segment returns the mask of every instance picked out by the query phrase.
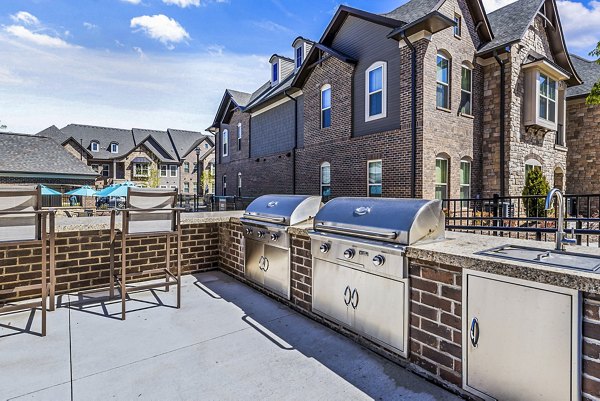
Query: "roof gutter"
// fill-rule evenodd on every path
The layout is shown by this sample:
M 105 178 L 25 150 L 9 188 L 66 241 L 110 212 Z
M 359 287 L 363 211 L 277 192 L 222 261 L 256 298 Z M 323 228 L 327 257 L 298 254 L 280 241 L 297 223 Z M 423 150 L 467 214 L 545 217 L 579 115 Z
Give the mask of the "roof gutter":
M 506 96 L 505 83 L 505 67 L 506 61 L 500 59 L 496 50 L 495 49 L 493 55 L 500 68 L 500 145 L 500 160 L 499 164 L 500 170 L 500 197 L 505 197 L 505 100 Z M 507 48 L 508 52 L 511 48 Z
M 284 90 L 283 94 L 294 102 L 294 146 L 293 150 L 292 177 L 292 193 L 296 195 L 296 152 L 298 145 L 298 112 L 297 99 L 289 95 L 287 90 Z
M 416 71 L 417 67 L 416 58 L 417 58 L 416 49 L 412 43 L 407 37 L 404 31 L 400 33 L 400 38 L 404 41 L 411 51 L 411 185 L 410 190 L 411 198 L 416 198 L 416 179 L 417 169 L 416 156 L 417 148 L 416 144 L 417 138 L 417 134 L 416 125 L 417 121 L 416 98 Z

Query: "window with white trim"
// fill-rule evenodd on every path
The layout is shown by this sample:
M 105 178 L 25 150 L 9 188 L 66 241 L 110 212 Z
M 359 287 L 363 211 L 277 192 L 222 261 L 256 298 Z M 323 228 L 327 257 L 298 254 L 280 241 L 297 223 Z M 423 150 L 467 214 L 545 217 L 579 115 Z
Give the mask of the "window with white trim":
M 90 145 L 90 148 L 92 152 L 99 152 L 100 148 L 99 142 L 95 141 L 92 141 Z
M 443 157 L 437 157 L 435 167 L 435 198 L 441 200 L 448 198 L 448 159 Z
M 190 186 L 189 182 L 184 182 L 184 193 L 189 193 L 190 191 Z
M 240 171 L 237 176 L 237 193 L 238 197 L 241 197 L 242 189 L 242 174 Z
M 448 58 L 441 54 L 437 54 L 436 71 L 436 107 L 444 109 L 450 109 L 450 63 Z
M 103 177 L 109 177 L 110 175 L 110 165 L 108 164 L 103 164 L 102 167 L 102 173 L 101 173 Z
M 161 164 L 160 167 L 160 177 L 167 177 L 168 175 L 168 165 L 164 164 Z
M 540 171 L 542 170 L 542 166 L 540 162 L 538 160 L 534 159 L 529 159 L 525 161 L 525 181 L 527 181 L 529 174 L 532 170 L 536 169 Z
M 468 160 L 461 160 L 460 165 L 460 199 L 471 199 L 471 162 Z M 460 206 L 464 207 L 468 206 L 468 202 L 462 202 Z
M 377 62 L 368 68 L 365 74 L 365 121 L 370 121 L 386 117 L 387 113 L 387 62 Z
M 160 185 L 159 188 L 162 189 L 167 189 L 168 188 L 167 185 Z
M 461 68 L 461 101 L 460 112 L 465 115 L 472 115 L 472 69 L 467 66 L 463 64 Z
M 295 49 L 295 65 L 296 69 L 299 69 L 301 66 L 303 62 L 304 54 L 304 44 L 301 44 L 300 46 Z
M 147 178 L 149 175 L 149 167 L 148 163 L 135 163 L 134 166 L 134 177 Z
M 461 37 L 461 16 L 457 14 L 454 15 L 454 21 L 455 25 L 453 28 L 455 38 L 456 37 Z
M 169 166 L 170 172 L 170 177 L 177 177 L 178 173 L 178 165 L 171 165 Z
M 329 162 L 323 162 L 320 167 L 320 193 L 324 201 L 328 201 L 331 195 L 331 168 Z
M 272 76 L 271 78 L 272 84 L 274 84 L 278 83 L 279 79 L 279 62 L 276 62 L 272 64 L 272 69 L 271 74 L 272 72 Z
M 184 162 L 184 173 L 190 173 L 190 163 L 188 162 Z
M 241 150 L 242 138 L 242 125 L 243 124 L 239 123 L 237 125 L 237 140 L 238 150 Z
M 557 85 L 556 81 L 541 72 L 538 77 L 539 91 L 539 117 L 555 124 L 557 111 L 556 104 Z
M 113 153 L 118 153 L 118 144 L 113 142 L 113 143 L 110 144 L 110 152 Z
M 321 88 L 321 128 L 327 128 L 331 126 L 331 86 L 327 84 Z
M 368 197 L 382 197 L 382 160 L 371 160 L 367 162 L 368 184 Z
M 224 129 L 222 135 L 222 154 L 224 157 L 228 156 L 228 141 L 229 139 L 228 134 L 229 134 L 227 129 Z

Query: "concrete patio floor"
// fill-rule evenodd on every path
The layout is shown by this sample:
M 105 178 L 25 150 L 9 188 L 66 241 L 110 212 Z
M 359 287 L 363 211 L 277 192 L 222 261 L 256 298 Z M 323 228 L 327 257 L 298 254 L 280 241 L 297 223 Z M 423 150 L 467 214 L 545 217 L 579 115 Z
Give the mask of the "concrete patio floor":
M 0 400 L 176 400 L 460 400 L 453 395 L 325 327 L 299 314 L 220 272 L 211 272 L 183 278 L 182 309 L 176 310 L 174 288 L 168 293 L 161 291 L 135 293 L 127 304 L 128 314 L 125 322 L 119 319 L 120 303 L 81 304 L 78 295 L 60 297 L 61 307 L 48 315 L 48 336 L 43 338 L 23 330 L 40 331 L 39 313 L 23 312 L 0 316 Z

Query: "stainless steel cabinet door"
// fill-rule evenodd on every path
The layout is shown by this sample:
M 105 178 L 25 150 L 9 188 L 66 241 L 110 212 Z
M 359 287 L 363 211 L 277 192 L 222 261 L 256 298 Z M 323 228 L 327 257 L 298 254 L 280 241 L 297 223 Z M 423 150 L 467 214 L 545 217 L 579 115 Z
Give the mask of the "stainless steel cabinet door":
M 272 291 L 289 299 L 290 295 L 290 271 L 289 252 L 288 250 L 265 245 L 264 250 L 264 255 L 265 259 L 264 264 L 264 286 Z
M 264 246 L 262 243 L 245 238 L 245 276 L 249 279 L 260 284 L 264 283 L 263 275 L 263 271 L 261 269 L 261 263 L 263 263 L 264 253 Z
M 477 272 L 465 271 L 465 288 L 463 296 L 463 349 L 464 365 L 463 379 L 466 389 L 487 399 L 510 400 L 578 400 L 579 357 L 578 353 L 580 304 L 579 295 L 576 291 Z
M 355 287 L 354 283 L 358 281 L 357 276 L 358 272 L 356 270 L 318 259 L 313 259 L 313 290 L 312 303 L 313 311 L 324 315 L 340 323 L 350 326 L 354 325 L 354 310 L 350 305 L 352 291 Z
M 356 284 L 356 292 L 353 297 L 351 307 L 356 305 L 356 313 L 355 326 L 357 331 L 395 348 L 402 354 L 406 356 L 407 326 L 405 322 L 408 310 L 406 283 L 366 273 L 360 273 L 360 279 Z

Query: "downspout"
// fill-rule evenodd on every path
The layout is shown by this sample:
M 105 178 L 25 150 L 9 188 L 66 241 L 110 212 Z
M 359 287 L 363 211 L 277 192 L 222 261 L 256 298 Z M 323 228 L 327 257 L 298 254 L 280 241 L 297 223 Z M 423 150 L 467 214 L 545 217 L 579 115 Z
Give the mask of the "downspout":
M 416 145 L 417 137 L 417 129 L 416 125 L 417 121 L 416 98 L 416 76 L 417 60 L 416 49 L 405 34 L 405 32 L 400 33 L 401 38 L 409 48 L 411 51 L 411 186 L 410 190 L 411 198 L 416 198 L 416 178 L 417 170 L 416 155 L 417 149 Z
M 506 97 L 505 88 L 505 66 L 506 62 L 500 59 L 496 50 L 493 55 L 500 68 L 500 197 L 505 197 L 505 95 Z
M 287 89 L 283 94 L 294 102 L 294 146 L 292 156 L 293 156 L 292 173 L 292 193 L 296 195 L 296 152 L 298 145 L 298 120 L 297 99 L 293 97 L 288 94 Z

